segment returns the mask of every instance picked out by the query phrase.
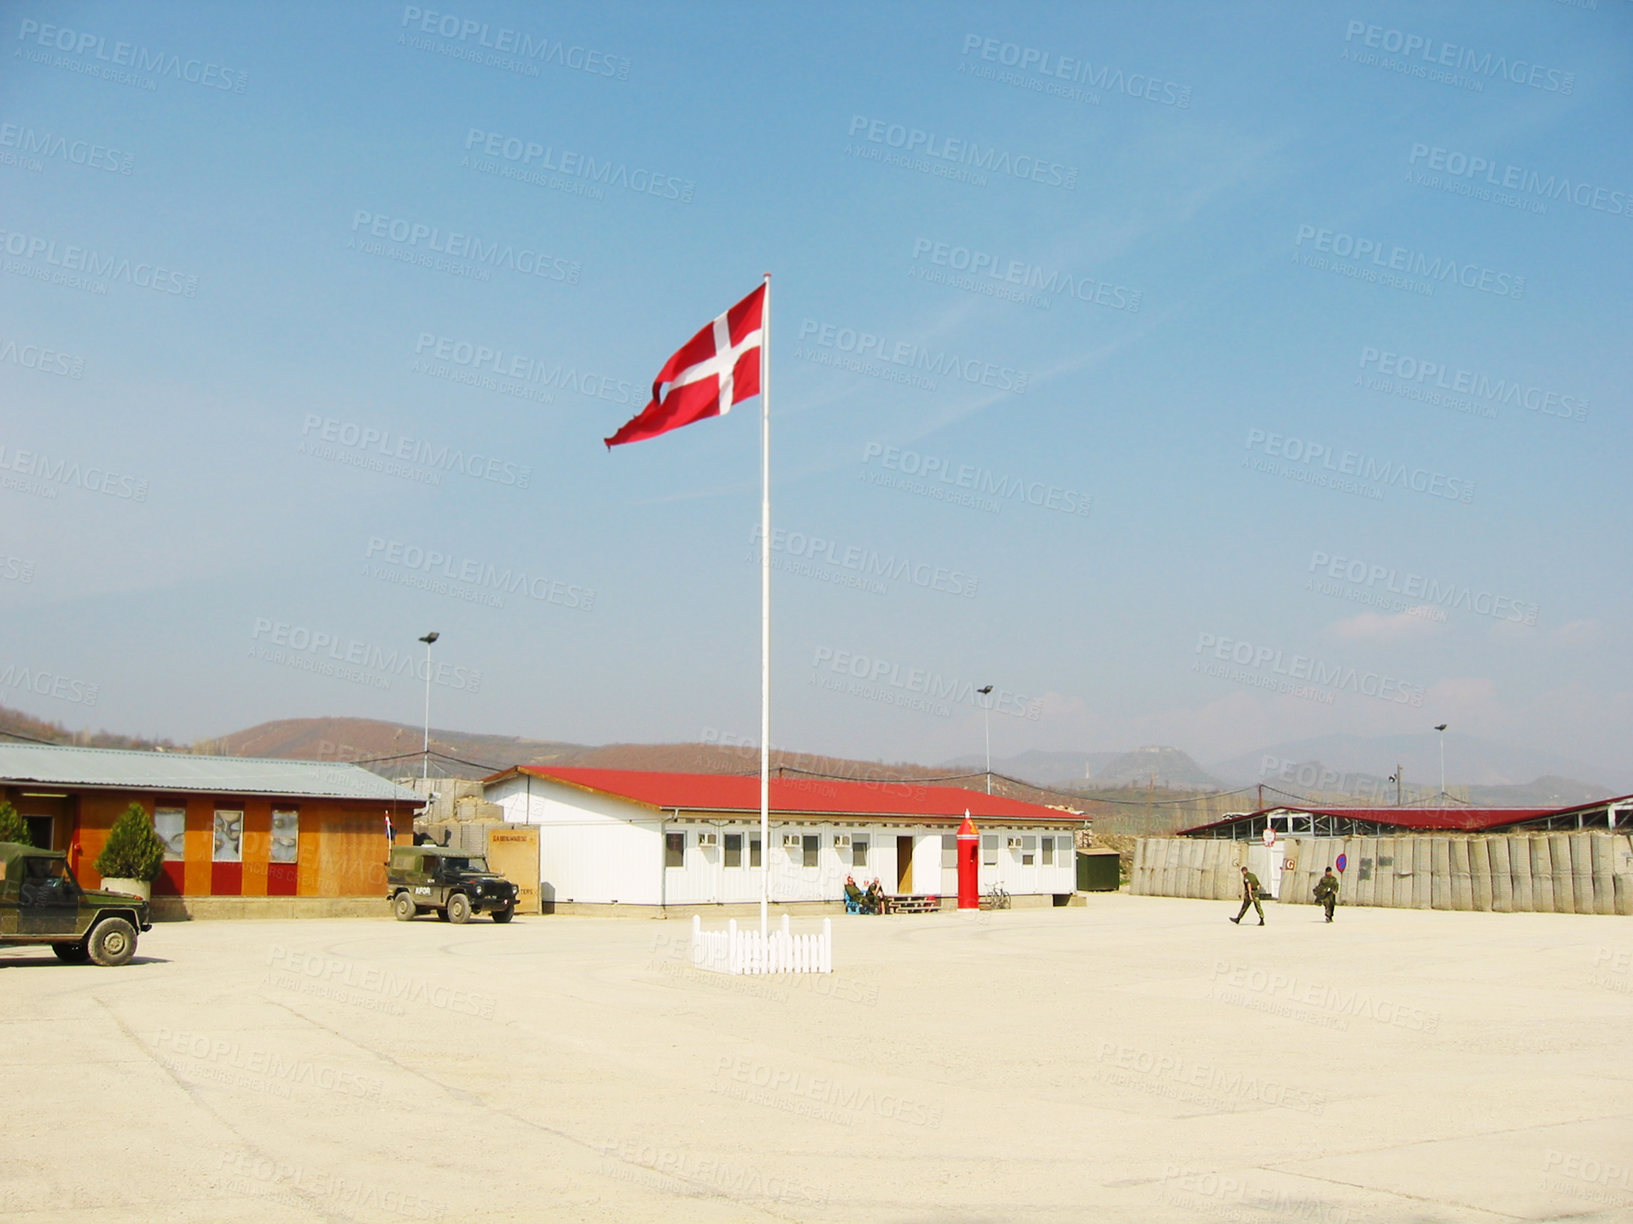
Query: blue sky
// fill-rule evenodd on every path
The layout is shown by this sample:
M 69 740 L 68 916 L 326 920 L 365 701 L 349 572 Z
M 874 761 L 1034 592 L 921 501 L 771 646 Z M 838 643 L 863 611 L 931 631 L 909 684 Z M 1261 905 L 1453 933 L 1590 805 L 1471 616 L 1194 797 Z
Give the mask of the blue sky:
M 585 742 L 755 739 L 758 729 L 758 406 L 608 454 L 600 441 L 639 409 L 658 366 L 697 329 L 772 272 L 773 742 L 791 750 L 930 762 L 981 749 L 980 685 L 994 683 L 993 753 L 1176 744 L 1205 762 L 1311 734 L 1426 734 L 1431 725 L 1562 754 L 1625 777 L 1631 675 L 1626 498 L 1633 182 L 1628 3 L 691 6 L 4 4 L 0 29 L 0 701 L 66 724 L 195 739 L 273 718 L 333 714 L 419 721 L 418 636 L 437 629 L 434 725 Z

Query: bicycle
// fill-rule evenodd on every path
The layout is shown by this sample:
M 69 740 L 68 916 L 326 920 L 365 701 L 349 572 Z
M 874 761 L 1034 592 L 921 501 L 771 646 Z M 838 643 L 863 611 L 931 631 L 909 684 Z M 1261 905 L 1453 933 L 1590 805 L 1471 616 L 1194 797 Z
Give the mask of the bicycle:
M 979 908 L 988 910 L 1007 909 L 1011 908 L 1011 900 L 1010 895 L 1001 885 L 995 884 L 981 899 Z

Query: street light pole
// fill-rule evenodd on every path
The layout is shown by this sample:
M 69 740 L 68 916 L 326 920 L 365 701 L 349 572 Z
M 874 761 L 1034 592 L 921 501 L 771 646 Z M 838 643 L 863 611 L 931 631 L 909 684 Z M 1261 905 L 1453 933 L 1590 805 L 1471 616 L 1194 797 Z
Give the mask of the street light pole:
M 1443 799 L 1447 797 L 1445 775 L 1444 734 L 1447 729 L 1448 724 L 1439 724 L 1434 727 L 1439 732 L 1440 764 L 1440 797 Z
M 440 636 L 438 632 L 432 631 L 416 640 L 427 644 L 427 661 L 425 691 L 424 738 L 422 752 L 422 782 L 428 782 L 429 740 L 429 708 L 431 677 L 431 646 Z
M 990 757 L 990 696 L 993 691 L 994 686 L 989 684 L 975 691 L 988 699 L 983 703 L 985 738 L 985 765 L 986 791 L 989 796 L 992 792 L 992 779 Z

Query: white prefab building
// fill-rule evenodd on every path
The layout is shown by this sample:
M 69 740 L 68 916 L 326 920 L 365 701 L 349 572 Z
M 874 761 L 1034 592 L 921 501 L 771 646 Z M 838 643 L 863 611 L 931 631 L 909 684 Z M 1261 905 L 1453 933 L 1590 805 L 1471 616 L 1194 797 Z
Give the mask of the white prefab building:
M 505 822 L 539 826 L 541 892 L 546 910 L 566 904 L 674 907 L 759 902 L 762 855 L 767 854 L 772 902 L 841 902 L 847 874 L 863 885 L 876 877 L 887 894 L 957 898 L 955 833 L 968 811 L 981 834 L 981 891 L 1000 886 L 1013 896 L 1045 896 L 1063 900 L 1075 890 L 1074 833 L 1085 821 L 1074 813 L 958 788 L 800 778 L 772 778 L 770 785 L 770 847 L 761 845 L 759 777 L 524 766 L 485 779 L 485 799 L 503 808 Z

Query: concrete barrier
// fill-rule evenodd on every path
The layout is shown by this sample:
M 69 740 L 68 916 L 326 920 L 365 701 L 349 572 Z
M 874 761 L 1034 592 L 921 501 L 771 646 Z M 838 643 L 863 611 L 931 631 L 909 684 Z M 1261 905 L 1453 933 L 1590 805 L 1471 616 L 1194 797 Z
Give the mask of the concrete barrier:
M 1471 890 L 1471 908 L 1476 911 L 1491 912 L 1493 905 L 1490 863 L 1486 843 L 1491 839 L 1483 838 L 1465 838 L 1469 863 Z
M 1207 868 L 1208 856 L 1208 842 L 1190 842 L 1186 846 L 1186 896 L 1197 898 L 1206 898 L 1213 890 L 1213 881 L 1208 874 Z
M 1594 836 L 1591 840 L 1591 851 L 1593 903 L 1593 913 L 1600 915 L 1612 915 L 1616 913 L 1614 897 L 1614 838 L 1610 836 Z
M 1491 893 L 1491 909 L 1495 912 L 1514 912 L 1512 871 L 1510 860 L 1510 839 L 1498 836 L 1484 839 L 1489 862 L 1489 885 Z
M 1570 835 L 1572 867 L 1572 892 L 1574 907 L 1573 912 L 1580 914 L 1593 914 L 1597 912 L 1594 887 L 1593 834 L 1583 831 Z
M 1373 839 L 1373 875 L 1371 904 L 1383 907 L 1394 907 L 1395 872 L 1394 859 L 1395 852 L 1394 839 L 1380 837 Z
M 1516 836 L 1510 842 L 1509 846 L 1512 884 L 1512 902 L 1514 912 L 1535 912 L 1534 892 L 1532 878 L 1532 866 L 1534 855 L 1530 837 Z
M 1447 838 L 1449 855 L 1450 877 L 1450 908 L 1460 911 L 1470 911 L 1475 908 L 1473 898 L 1473 871 L 1470 841 L 1467 837 Z
M 1280 843 L 1272 853 L 1295 864 L 1282 870 L 1276 899 L 1285 904 L 1313 904 L 1313 888 L 1327 866 L 1346 856 L 1346 871 L 1340 875 L 1342 905 L 1478 911 L 1633 915 L 1633 836 L 1603 830 L 1536 834 L 1458 835 L 1436 834 L 1343 838 L 1293 836 Z M 1248 861 L 1250 843 L 1223 839 L 1150 838 L 1136 842 L 1130 891 L 1143 894 L 1234 900 L 1240 896 L 1240 867 Z
M 1633 916 L 1633 836 L 1618 834 L 1609 838 L 1611 844 L 1614 902 L 1615 914 L 1623 916 Z
M 1571 835 L 1564 833 L 1551 833 L 1547 835 L 1552 872 L 1554 905 L 1554 913 L 1575 913 L 1571 861 Z
M 1225 900 L 1238 895 L 1240 890 L 1240 866 L 1246 862 L 1246 843 L 1221 842 L 1221 851 L 1215 873 L 1215 895 L 1217 899 Z
M 1412 902 L 1414 908 L 1433 908 L 1433 839 L 1414 835 L 1411 839 L 1413 856 L 1413 891 Z
M 1391 839 L 1394 851 L 1396 879 L 1394 893 L 1394 906 L 1398 908 L 1414 908 L 1416 866 L 1413 840 L 1408 836 L 1398 836 Z
M 1450 851 L 1450 839 L 1445 837 L 1427 838 L 1430 850 L 1431 908 L 1440 909 L 1453 909 Z
M 1553 873 L 1550 842 L 1545 834 L 1529 838 L 1531 875 L 1532 908 L 1534 912 L 1554 913 Z

